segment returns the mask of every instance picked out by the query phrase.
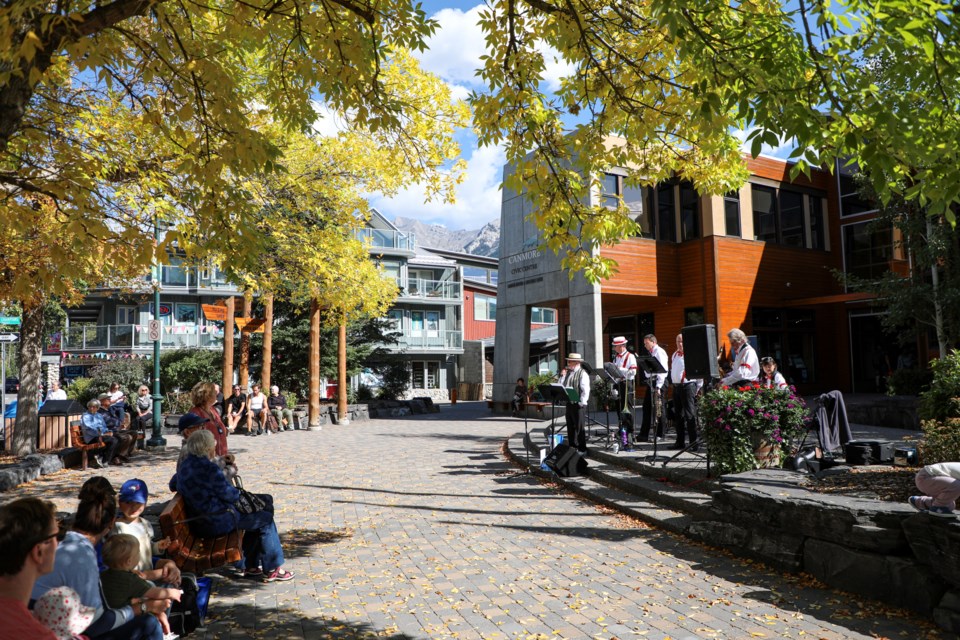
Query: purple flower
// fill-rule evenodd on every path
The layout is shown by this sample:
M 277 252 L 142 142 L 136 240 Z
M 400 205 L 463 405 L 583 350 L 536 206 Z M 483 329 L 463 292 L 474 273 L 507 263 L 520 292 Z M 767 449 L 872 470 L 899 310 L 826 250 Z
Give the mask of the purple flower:
M 752 409 L 748 409 L 747 414 L 752 417 L 755 415 L 755 411 Z

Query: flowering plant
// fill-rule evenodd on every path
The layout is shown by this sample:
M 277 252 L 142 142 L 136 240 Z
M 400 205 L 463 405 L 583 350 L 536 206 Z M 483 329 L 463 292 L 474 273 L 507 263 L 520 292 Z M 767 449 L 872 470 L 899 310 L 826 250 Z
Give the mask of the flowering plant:
M 699 412 L 711 458 L 721 473 L 738 473 L 767 466 L 779 465 L 784 454 L 783 443 L 792 441 L 803 434 L 810 419 L 805 402 L 793 387 L 778 389 L 754 385 L 743 389 L 718 387 L 704 394 L 699 401 Z M 758 455 L 761 448 L 766 450 L 767 456 Z

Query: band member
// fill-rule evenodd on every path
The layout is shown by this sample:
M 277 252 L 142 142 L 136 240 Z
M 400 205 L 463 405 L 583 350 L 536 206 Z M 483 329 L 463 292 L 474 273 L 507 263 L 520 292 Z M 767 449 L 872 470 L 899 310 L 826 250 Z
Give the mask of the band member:
M 664 373 L 652 375 L 653 380 L 647 380 L 648 392 L 644 399 L 643 410 L 643 420 L 639 436 L 640 442 L 648 439 L 652 421 L 656 421 L 657 426 L 655 434 L 657 438 L 663 438 L 666 422 L 666 415 L 663 405 L 663 394 L 667 375 L 668 357 L 664 349 L 658 345 L 656 336 L 649 334 L 643 338 L 644 346 L 648 353 L 658 361 L 664 369 Z
M 572 388 L 578 392 L 579 398 L 578 402 L 567 402 L 565 415 L 568 433 L 571 444 L 582 454 L 587 453 L 585 425 L 585 414 L 590 392 L 590 377 L 581 366 L 582 356 L 578 353 L 569 353 L 566 360 L 567 365 L 560 382 L 565 387 Z
M 626 349 L 627 340 L 624 336 L 619 336 L 614 338 L 612 342 L 615 351 L 613 362 L 624 378 L 624 381 L 618 382 L 619 410 L 622 413 L 627 405 L 628 399 L 628 390 L 633 390 L 633 382 L 635 379 L 637 371 L 637 364 L 635 355 Z M 631 404 L 632 407 L 632 398 L 630 398 Z
M 736 328 L 730 330 L 727 335 L 735 356 L 730 373 L 721 380 L 721 385 L 729 387 L 740 387 L 749 386 L 758 379 L 760 372 L 758 358 L 755 351 L 749 343 L 746 336 L 742 330 Z
M 760 383 L 762 387 L 781 389 L 787 387 L 786 381 L 781 373 L 777 369 L 777 365 L 776 361 L 773 357 L 767 356 L 759 360 L 761 368 Z
M 674 389 L 673 397 L 676 414 L 676 426 L 677 440 L 672 448 L 683 449 L 685 445 L 685 438 L 689 437 L 689 444 L 693 445 L 690 450 L 697 451 L 700 447 L 696 444 L 697 440 L 696 409 L 696 397 L 703 385 L 703 379 L 688 379 L 686 373 L 682 333 L 676 336 L 677 349 L 671 358 L 670 377 Z

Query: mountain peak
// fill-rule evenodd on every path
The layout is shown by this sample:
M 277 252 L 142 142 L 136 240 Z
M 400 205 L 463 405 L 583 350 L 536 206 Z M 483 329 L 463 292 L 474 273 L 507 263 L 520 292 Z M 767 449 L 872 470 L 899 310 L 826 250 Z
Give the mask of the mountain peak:
M 499 251 L 500 221 L 497 219 L 489 222 L 479 229 L 469 230 L 451 230 L 441 223 L 428 224 L 415 219 L 396 217 L 393 221 L 394 225 L 402 231 L 415 234 L 416 245 L 497 258 Z

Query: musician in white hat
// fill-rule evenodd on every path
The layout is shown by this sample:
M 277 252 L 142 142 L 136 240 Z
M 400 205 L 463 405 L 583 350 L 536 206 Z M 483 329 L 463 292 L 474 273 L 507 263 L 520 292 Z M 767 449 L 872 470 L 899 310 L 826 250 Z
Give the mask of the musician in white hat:
M 623 336 L 618 336 L 613 339 L 612 343 L 615 353 L 614 352 L 613 362 L 625 380 L 618 383 L 619 403 L 619 408 L 620 412 L 624 411 L 627 405 L 628 399 L 628 391 L 633 389 L 633 385 L 637 372 L 637 363 L 636 356 L 627 349 L 627 339 Z
M 582 356 L 578 353 L 572 352 L 567 355 L 566 361 L 567 365 L 560 382 L 563 386 L 576 390 L 579 397 L 578 402 L 568 402 L 565 413 L 568 435 L 571 444 L 582 454 L 587 453 L 585 425 L 585 413 L 590 393 L 590 377 L 581 366 Z

